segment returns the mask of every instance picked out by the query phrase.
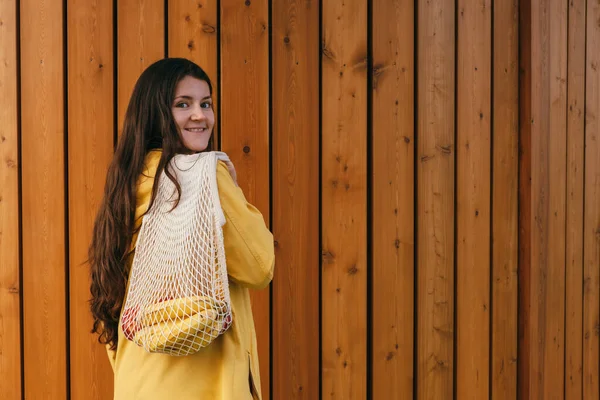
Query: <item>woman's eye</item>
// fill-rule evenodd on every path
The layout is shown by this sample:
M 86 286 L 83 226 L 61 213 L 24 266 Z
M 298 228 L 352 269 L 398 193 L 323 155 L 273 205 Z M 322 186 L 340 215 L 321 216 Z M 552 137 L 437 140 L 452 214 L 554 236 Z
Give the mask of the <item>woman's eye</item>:
M 187 108 L 188 106 L 188 104 L 184 102 L 180 102 L 175 105 L 175 107 L 180 108 Z
M 212 103 L 208 102 L 203 102 L 201 105 L 202 108 L 209 109 L 212 107 Z

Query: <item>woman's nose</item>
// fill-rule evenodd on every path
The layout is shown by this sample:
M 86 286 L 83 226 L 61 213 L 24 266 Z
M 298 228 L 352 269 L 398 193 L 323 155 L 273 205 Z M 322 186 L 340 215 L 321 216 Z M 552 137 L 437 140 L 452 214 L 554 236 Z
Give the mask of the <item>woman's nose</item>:
M 206 118 L 203 111 L 201 107 L 197 106 L 196 105 L 192 111 L 191 118 L 193 120 L 202 120 Z

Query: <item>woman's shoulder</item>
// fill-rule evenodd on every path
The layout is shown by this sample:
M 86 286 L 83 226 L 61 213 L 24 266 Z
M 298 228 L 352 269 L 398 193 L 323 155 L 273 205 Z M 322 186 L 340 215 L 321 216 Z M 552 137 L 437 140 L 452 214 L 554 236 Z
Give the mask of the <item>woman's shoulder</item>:
M 144 173 L 154 176 L 162 155 L 162 150 L 158 149 L 153 149 L 148 152 L 145 157 L 144 164 Z
M 150 150 L 145 156 L 143 169 L 138 181 L 138 186 L 144 181 L 149 179 L 152 180 L 154 178 L 161 158 L 162 152 L 161 150 Z
M 138 206 L 142 203 L 147 202 L 152 191 L 152 188 L 154 184 L 154 180 L 158 166 L 162 153 L 160 150 L 150 150 L 147 154 L 144 161 L 144 166 L 142 172 L 138 178 L 137 183 L 136 194 Z

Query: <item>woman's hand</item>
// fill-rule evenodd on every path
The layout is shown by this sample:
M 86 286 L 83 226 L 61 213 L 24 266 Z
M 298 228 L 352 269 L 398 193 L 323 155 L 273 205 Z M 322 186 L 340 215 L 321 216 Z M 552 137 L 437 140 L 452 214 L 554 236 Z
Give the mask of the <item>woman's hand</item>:
M 234 166 L 232 162 L 230 161 L 225 161 L 225 163 L 232 178 L 236 186 L 239 186 L 237 182 L 237 174 Z
M 237 174 L 235 168 L 233 164 L 225 152 L 216 152 L 219 160 L 223 162 L 224 162 L 235 185 L 239 187 L 238 183 L 237 182 Z

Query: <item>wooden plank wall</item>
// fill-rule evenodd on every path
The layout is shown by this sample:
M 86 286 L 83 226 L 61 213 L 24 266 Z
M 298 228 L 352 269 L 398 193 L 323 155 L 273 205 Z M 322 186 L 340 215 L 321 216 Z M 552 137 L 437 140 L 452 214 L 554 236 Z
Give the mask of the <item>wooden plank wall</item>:
M 600 177 L 597 164 L 598 154 L 598 51 L 597 40 L 598 2 L 545 0 L 521 3 L 521 69 L 525 72 L 521 81 L 520 199 L 519 322 L 519 384 L 518 393 L 520 398 L 548 398 L 553 397 L 590 399 L 598 397 L 600 349 L 598 345 L 600 334 L 599 300 L 600 284 L 600 263 L 598 256 L 600 248 L 598 184 Z
M 321 38 L 321 206 L 321 359 L 322 399 L 366 398 L 367 350 L 367 242 L 367 108 L 367 3 L 362 0 L 350 0 L 342 2 L 323 2 L 321 20 L 322 27 Z
M 347 0 L 343 1 L 277 0 L 153 0 L 101 2 L 94 0 L 14 0 L 0 2 L 0 376 L 0 399 L 111 399 L 112 374 L 104 349 L 89 332 L 87 247 L 107 168 L 133 86 L 142 69 L 164 56 L 192 58 L 212 77 L 217 121 L 213 145 L 227 152 L 237 166 L 240 184 L 249 200 L 258 206 L 274 234 L 277 264 L 272 286 L 252 293 L 264 399 L 528 399 L 532 398 L 599 399 L 600 391 L 600 4 L 596 1 Z
M 231 0 L 221 0 L 220 5 L 220 69 L 221 79 L 220 148 L 228 154 L 238 170 L 238 179 L 247 199 L 259 209 L 265 218 L 266 223 L 270 225 L 270 170 L 269 91 L 269 2 L 265 0 L 254 0 L 243 3 Z M 254 291 L 251 296 L 256 329 L 258 350 L 261 361 L 261 371 L 270 371 L 270 290 Z M 261 374 L 261 388 L 264 396 L 269 396 L 270 386 L 269 374 Z
M 312 399 L 320 398 L 320 275 L 320 161 L 318 155 L 320 151 L 320 89 L 320 6 L 318 2 L 271 2 L 271 59 L 272 149 L 272 190 L 273 224 L 277 269 L 272 286 L 272 331 L 271 398 Z
M 584 398 L 596 398 L 600 397 L 600 262 L 600 108 L 600 54 L 598 50 L 600 46 L 600 2 L 587 1 L 586 34 L 585 89 L 585 106 L 584 121 L 585 139 L 584 167 L 583 258 L 583 385 Z
M 510 399 L 516 397 L 517 377 L 517 338 L 515 334 L 518 318 L 518 198 L 519 92 L 519 60 L 518 0 L 495 3 L 493 11 L 493 43 L 492 84 L 494 88 L 492 98 L 492 141 L 491 230 L 491 304 L 491 321 L 493 328 L 491 332 L 490 377 L 491 399 Z
M 455 171 L 455 57 L 456 53 L 455 4 L 449 1 L 436 0 L 419 3 L 417 9 L 417 49 L 416 66 L 417 96 L 416 140 L 417 144 L 416 203 L 416 306 L 416 334 L 415 391 L 417 399 L 452 398 L 454 391 L 454 339 L 455 335 L 454 296 Z M 398 319 L 393 322 L 406 329 L 405 322 Z
M 91 326 L 92 322 L 88 304 L 89 294 L 89 271 L 86 267 L 87 253 L 95 218 L 95 212 L 104 194 L 105 173 L 110 162 L 114 146 L 115 108 L 116 95 L 114 91 L 115 75 L 115 57 L 113 45 L 113 27 L 114 17 L 112 4 L 105 2 L 85 2 L 70 0 L 66 3 L 67 9 L 67 104 L 68 190 L 68 247 L 70 340 L 69 391 L 71 398 L 101 399 L 111 392 L 112 370 L 107 362 L 106 351 L 84 327 Z
M 462 0 L 458 2 L 457 36 L 458 50 L 456 88 L 457 93 L 456 108 L 456 272 L 455 280 L 456 317 L 456 398 L 485 398 L 490 392 L 490 366 L 489 355 L 490 348 L 491 281 L 490 277 L 491 265 L 491 169 L 492 151 L 491 119 L 492 57 L 492 10 L 490 1 L 482 1 L 474 8 L 473 2 Z M 512 336 L 516 333 L 512 331 L 507 335 Z
M 23 342 L 22 353 L 24 398 L 66 398 L 69 391 L 68 380 L 69 349 L 67 272 L 68 252 L 66 180 L 67 157 L 66 150 L 66 128 L 65 113 L 66 103 L 64 30 L 64 1 L 50 0 L 41 2 L 31 0 L 19 2 L 20 21 L 20 132 L 22 239 L 21 273 L 22 277 L 22 332 Z
M 584 203 L 585 133 L 584 109 L 585 105 L 585 59 L 586 16 L 585 1 L 580 0 L 569 3 L 567 71 L 568 75 L 567 122 L 567 192 L 566 239 L 565 318 L 565 398 L 583 398 L 582 373 L 583 347 L 581 343 L 583 335 L 583 284 L 583 245 Z
M 370 332 L 373 338 L 371 359 L 372 371 L 370 384 L 373 398 L 412 398 L 414 373 L 413 366 L 416 340 L 413 328 L 415 321 L 415 197 L 402 194 L 415 192 L 415 74 L 415 3 L 407 1 L 394 3 L 392 8 L 387 2 L 374 2 L 372 10 L 372 20 L 380 22 L 372 25 L 372 135 L 371 146 L 373 154 L 370 188 L 372 194 L 370 212 L 372 220 L 372 276 L 370 287 L 372 299 Z
M 17 39 L 18 35 L 17 8 L 15 3 L 1 2 L 0 7 L 0 67 L 0 138 L 0 341 L 0 375 L 4 377 L 0 382 L 0 394 L 3 398 L 12 399 L 21 398 L 22 371 L 21 348 L 21 333 L 20 324 L 21 308 L 20 297 L 21 287 L 19 263 L 21 237 L 20 230 L 20 208 L 19 171 L 17 167 L 20 163 L 19 149 L 18 94 L 18 66 Z

